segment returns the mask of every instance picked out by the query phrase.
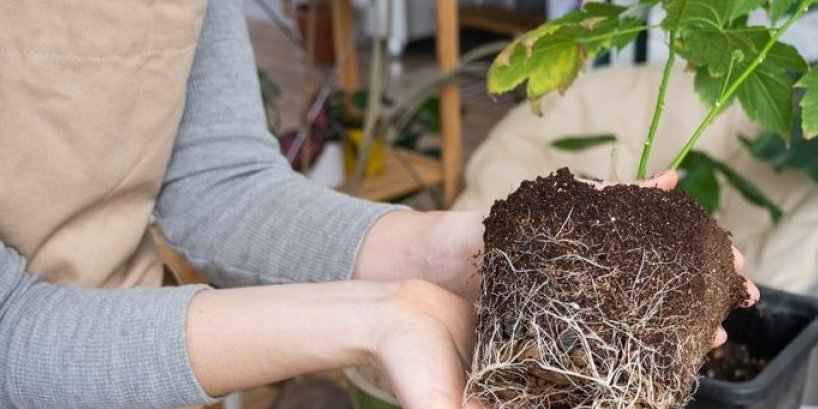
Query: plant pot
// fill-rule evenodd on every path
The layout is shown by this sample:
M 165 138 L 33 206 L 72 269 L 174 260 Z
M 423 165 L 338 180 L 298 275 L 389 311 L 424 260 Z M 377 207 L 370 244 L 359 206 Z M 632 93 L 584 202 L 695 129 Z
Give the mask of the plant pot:
M 384 377 L 373 368 L 365 367 L 353 367 L 344 369 L 343 371 L 349 383 L 349 391 L 355 409 L 401 409 L 401 406 L 388 386 Z
M 339 187 L 343 184 L 344 178 L 344 161 L 342 143 L 337 141 L 327 142 L 324 148 L 307 174 L 308 179 L 322 186 L 334 189 Z
M 761 287 L 761 302 L 754 308 L 745 310 L 739 309 L 730 314 L 724 325 L 731 341 L 746 345 L 752 356 L 769 359 L 769 363 L 756 377 L 746 382 L 729 382 L 707 378 L 703 378 L 692 402 L 687 409 L 797 409 L 801 407 L 808 363 L 811 351 L 818 340 L 818 300 L 768 288 Z
M 386 167 L 386 144 L 383 138 L 376 137 L 372 139 L 366 160 L 364 172 L 364 176 L 374 176 L 383 173 Z M 347 136 L 344 142 L 344 156 L 345 170 L 347 175 L 353 175 L 362 146 L 364 135 L 362 130 L 358 129 L 351 129 L 347 131 Z
M 313 57 L 316 62 L 325 65 L 330 65 L 334 64 L 335 60 L 333 25 L 331 10 L 328 5 L 319 5 L 316 7 L 315 28 L 315 45 Z M 310 4 L 301 4 L 295 9 L 296 17 L 299 33 L 304 44 L 307 49 L 309 48 L 308 40 L 309 38 L 308 33 L 310 9 Z

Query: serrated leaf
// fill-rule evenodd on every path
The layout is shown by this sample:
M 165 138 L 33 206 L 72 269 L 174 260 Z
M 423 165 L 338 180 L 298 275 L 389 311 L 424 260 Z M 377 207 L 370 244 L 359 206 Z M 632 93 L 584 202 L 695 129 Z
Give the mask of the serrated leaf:
M 765 132 L 751 141 L 746 138 L 741 139 L 755 158 L 770 163 L 776 170 L 793 169 L 802 173 L 818 184 L 818 142 L 818 138 L 807 140 L 802 137 L 800 117 L 797 117 L 793 125 L 791 144 L 789 148 L 779 135 L 769 132 Z
M 489 69 L 487 76 L 487 88 L 489 93 L 494 94 L 501 94 L 512 90 L 522 83 L 527 79 L 529 71 L 526 54 L 518 39 L 507 46 L 495 59 Z
M 773 222 L 777 223 L 782 215 L 781 210 L 751 182 L 739 174 L 723 162 L 719 161 L 700 151 L 693 151 L 685 159 L 680 167 L 686 170 L 685 176 L 679 182 L 679 188 L 697 199 L 707 209 L 712 212 L 719 210 L 721 189 L 716 174 L 721 173 L 726 181 L 734 188 L 748 201 L 753 204 L 767 209 Z
M 769 0 L 769 10 L 770 18 L 773 24 L 774 24 L 783 16 L 794 7 L 798 0 Z
M 555 90 L 563 91 L 570 86 L 582 67 L 586 59 L 613 46 L 622 46 L 636 37 L 636 29 L 642 25 L 635 18 L 621 16 L 628 8 L 602 3 L 589 3 L 582 10 L 570 13 L 563 17 L 540 26 L 517 39 L 497 56 L 489 69 L 487 85 L 489 93 L 496 94 L 507 92 L 526 82 L 528 98 L 533 102 L 534 110 L 538 113 L 538 104 L 541 97 Z M 618 35 L 624 26 L 635 32 Z
M 716 178 L 716 168 L 706 155 L 696 151 L 691 151 L 679 167 L 686 170 L 686 172 L 678 184 L 678 188 L 697 200 L 704 207 L 711 213 L 718 211 L 720 208 L 720 197 L 721 195 L 720 186 Z
M 743 197 L 748 201 L 756 205 L 767 209 L 773 222 L 777 224 L 783 214 L 780 208 L 758 189 L 757 186 L 739 174 L 734 170 L 724 163 L 711 158 L 711 160 L 718 169 L 725 177 L 729 184 L 736 188 Z
M 760 64 L 736 92 L 742 107 L 749 117 L 757 121 L 767 129 L 786 136 L 789 132 L 793 117 L 793 109 L 792 100 L 793 94 L 791 78 L 781 70 L 775 70 L 764 64 Z
M 809 65 L 799 53 L 797 49 L 791 45 L 779 41 L 775 43 L 768 53 L 765 59 L 765 64 L 772 65 L 797 73 L 801 73 L 805 72 L 809 69 Z M 750 38 L 754 45 L 754 51 L 752 55 L 745 59 L 746 64 L 753 59 L 764 46 L 770 41 L 771 37 L 770 33 L 763 27 L 747 27 L 748 30 L 764 30 L 762 31 L 746 31 L 746 35 Z
M 736 18 L 746 16 L 750 12 L 754 10 L 759 8 L 765 4 L 767 0 L 736 0 L 730 19 L 735 20 Z
M 597 146 L 610 143 L 615 143 L 617 140 L 616 136 L 612 134 L 600 134 L 602 135 L 582 136 L 571 136 L 562 138 L 552 141 L 551 146 L 558 149 L 569 151 L 579 151 L 591 148 Z
M 800 102 L 803 134 L 806 139 L 811 139 L 818 135 L 818 68 L 814 68 L 801 78 L 795 86 L 805 89 L 806 91 Z
M 667 31 L 675 30 L 684 31 L 693 31 L 725 27 L 731 21 L 736 9 L 736 0 L 668 0 L 665 7 L 667 14 L 661 25 Z
M 575 27 L 566 27 L 548 36 L 542 38 L 533 45 L 530 58 L 528 60 L 529 70 L 527 90 L 528 98 L 536 103 L 541 98 L 546 94 L 555 90 L 564 91 L 575 79 L 584 62 L 580 47 L 576 42 L 576 33 L 579 29 Z
M 724 82 L 726 78 L 724 76 L 717 78 L 711 75 L 709 71 L 706 67 L 695 67 L 694 89 L 701 100 L 708 108 L 712 108 L 719 98 L 724 87 Z M 722 109 L 729 107 L 732 103 L 734 98 L 722 105 Z

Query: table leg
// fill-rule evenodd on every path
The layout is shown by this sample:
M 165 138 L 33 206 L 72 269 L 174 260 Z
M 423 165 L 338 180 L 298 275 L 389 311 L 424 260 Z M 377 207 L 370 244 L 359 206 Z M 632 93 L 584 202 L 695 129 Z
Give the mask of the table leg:
M 442 152 L 444 206 L 448 208 L 453 202 L 459 192 L 459 188 L 462 169 L 462 130 L 460 90 L 458 82 L 450 82 L 442 87 L 440 97 Z M 438 0 L 436 4 L 437 24 L 437 53 L 439 68 L 443 71 L 447 71 L 457 67 L 459 60 L 459 41 L 458 2 L 454 0 Z

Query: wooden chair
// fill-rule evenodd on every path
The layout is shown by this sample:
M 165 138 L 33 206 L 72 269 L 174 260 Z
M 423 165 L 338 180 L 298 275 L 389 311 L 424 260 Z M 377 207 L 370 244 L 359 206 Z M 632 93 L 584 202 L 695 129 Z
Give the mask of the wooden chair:
M 357 196 L 376 201 L 384 201 L 400 197 L 426 186 L 442 184 L 444 206 L 448 208 L 454 201 L 460 189 L 462 169 L 462 140 L 461 101 L 459 85 L 455 82 L 450 82 L 440 88 L 440 98 L 442 160 L 436 160 L 407 150 L 392 148 L 387 152 L 387 166 L 383 174 L 364 178 Z M 459 64 L 459 39 L 458 6 L 457 0 L 436 0 L 437 31 L 437 58 L 439 69 L 445 71 L 453 69 Z M 336 55 L 344 55 L 343 51 L 353 35 L 356 21 L 354 8 L 349 0 L 333 0 L 333 24 Z M 338 82 L 345 91 L 353 91 L 359 88 L 357 57 L 351 52 L 338 67 Z

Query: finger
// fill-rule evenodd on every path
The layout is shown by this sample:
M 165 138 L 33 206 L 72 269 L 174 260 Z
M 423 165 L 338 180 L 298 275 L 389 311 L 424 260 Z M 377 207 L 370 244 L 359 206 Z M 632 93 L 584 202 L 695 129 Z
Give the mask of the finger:
M 486 409 L 485 406 L 476 399 L 471 398 L 466 401 L 466 402 L 464 406 L 464 409 Z
M 666 171 L 647 179 L 635 182 L 625 183 L 627 182 L 596 181 L 591 181 L 577 178 L 579 180 L 591 184 L 598 189 L 602 189 L 606 187 L 621 184 L 632 184 L 641 187 L 655 187 L 664 190 L 670 190 L 674 189 L 678 182 L 678 175 L 676 171 L 669 170 L 671 171 Z
M 732 251 L 735 271 L 738 273 L 743 273 L 745 265 L 745 260 L 743 254 L 734 246 L 732 246 Z
M 670 170 L 656 175 L 648 179 L 644 180 L 638 182 L 637 185 L 641 187 L 656 187 L 663 190 L 670 190 L 674 189 L 678 182 L 678 175 L 676 171 Z
M 744 287 L 747 294 L 748 294 L 749 298 L 742 303 L 741 306 L 746 308 L 751 306 L 757 303 L 761 298 L 759 289 L 751 280 L 745 279 Z
M 716 348 L 720 346 L 726 342 L 727 338 L 727 334 L 723 327 L 719 327 L 716 332 L 713 339 L 712 346 L 714 348 Z
M 386 368 L 395 391 L 403 407 L 407 409 L 459 409 L 463 407 L 463 392 L 465 388 L 465 372 L 455 348 L 451 340 L 443 341 L 444 337 L 423 337 L 399 346 L 394 352 L 392 360 L 388 361 Z

